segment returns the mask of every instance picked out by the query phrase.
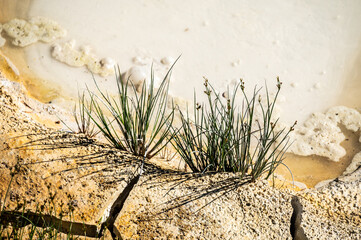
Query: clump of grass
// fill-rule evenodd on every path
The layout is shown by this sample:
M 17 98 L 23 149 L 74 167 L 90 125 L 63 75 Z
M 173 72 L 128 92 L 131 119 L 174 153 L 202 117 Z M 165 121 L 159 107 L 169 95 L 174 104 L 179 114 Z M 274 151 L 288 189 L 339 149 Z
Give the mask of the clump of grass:
M 194 121 L 189 116 L 188 110 L 184 114 L 180 109 L 181 127 L 171 127 L 172 131 L 171 137 L 173 146 L 193 172 L 239 172 L 242 178 L 249 178 L 254 181 L 262 176 L 266 179 L 270 177 L 278 166 L 282 164 L 284 154 L 289 145 L 288 140 L 289 133 L 293 130 L 293 126 L 287 130 L 276 131 L 275 128 L 278 120 L 272 122 L 272 115 L 277 97 L 281 88 L 281 83 L 277 77 L 277 92 L 272 100 L 266 87 L 266 103 L 263 105 L 259 94 L 260 90 L 255 88 L 251 97 L 248 97 L 245 91 L 244 82 L 241 80 L 235 87 L 232 94 L 227 93 L 223 97 L 215 91 L 206 78 L 204 85 L 208 101 L 204 104 L 197 103 L 196 94 L 194 97 Z M 244 100 L 242 106 L 237 106 L 236 101 L 236 96 L 240 89 Z M 261 111 L 261 119 L 256 119 L 255 113 L 258 106 Z M 232 96 L 227 99 L 227 95 Z
M 93 111 L 93 105 L 92 103 L 93 99 L 87 100 L 84 92 L 80 95 L 79 93 L 78 99 L 78 103 L 74 105 L 73 116 L 77 126 L 77 130 L 73 129 L 66 124 L 63 120 L 61 120 L 66 127 L 72 132 L 74 133 L 83 134 L 89 138 L 93 138 L 100 132 L 96 130 L 95 126 L 91 120 L 91 115 Z
M 167 110 L 169 82 L 174 63 L 156 90 L 154 83 L 154 73 L 152 69 L 149 86 L 144 82 L 139 93 L 134 85 L 129 79 L 123 80 L 119 68 L 116 72 L 116 77 L 118 92 L 118 97 L 112 97 L 102 91 L 97 87 L 100 94 L 97 95 L 89 91 L 92 100 L 93 114 L 88 111 L 88 114 L 105 137 L 115 148 L 127 151 L 137 156 L 151 158 L 164 148 L 169 143 L 168 137 L 174 117 L 174 107 L 172 106 L 170 110 Z

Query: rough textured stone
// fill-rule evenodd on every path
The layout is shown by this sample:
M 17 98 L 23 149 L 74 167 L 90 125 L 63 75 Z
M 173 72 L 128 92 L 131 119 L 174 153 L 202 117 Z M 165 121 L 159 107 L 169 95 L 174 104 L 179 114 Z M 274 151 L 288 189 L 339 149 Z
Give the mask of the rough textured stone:
M 45 126 L 32 118 L 43 105 L 25 96 L 18 84 L 2 80 L 0 84 L 0 137 L 1 141 L 0 174 L 0 195 L 4 196 L 9 187 L 9 192 L 6 201 L 6 210 L 14 210 L 25 204 L 27 210 L 36 211 L 37 207 L 41 207 L 45 213 L 66 214 L 63 219 L 94 224 L 101 221 L 105 210 L 111 204 L 113 199 L 126 185 L 139 163 L 138 159 L 87 138 L 82 135 L 59 131 Z M 42 110 L 44 116 L 52 120 L 53 114 Z
M 290 202 L 291 194 L 287 191 L 282 191 L 269 187 L 267 182 L 260 182 L 241 186 L 237 176 L 230 174 L 217 174 L 196 177 L 184 176 L 163 176 L 155 178 L 145 176 L 132 192 L 117 220 L 117 226 L 124 239 L 290 239 L 290 217 L 292 213 L 292 208 Z
M 342 177 L 331 182 L 327 185 L 319 189 L 311 189 L 307 191 L 297 193 L 301 198 L 301 202 L 304 206 L 304 211 L 302 225 L 307 236 L 311 239 L 360 239 L 361 235 L 361 186 L 360 169 L 351 175 Z
M 308 189 L 297 192 L 287 189 L 273 188 L 265 181 L 248 184 L 241 182 L 236 174 L 215 174 L 197 175 L 167 170 L 146 161 L 143 175 L 130 193 L 116 220 L 116 226 L 120 236 L 124 239 L 291 239 L 290 223 L 293 210 L 291 200 L 293 196 L 297 195 L 303 207 L 301 226 L 309 239 L 361 239 L 361 169 L 330 182 L 317 189 Z M 3 80 L 0 84 L 0 134 L 2 154 L 0 158 L 0 195 L 4 196 L 13 172 L 14 174 L 6 202 L 6 209 L 15 209 L 25 201 L 26 209 L 33 210 L 38 206 L 44 205 L 44 211 L 63 212 L 73 212 L 72 217 L 64 215 L 65 219 L 92 224 L 98 224 L 103 221 L 109 208 L 123 191 L 138 169 L 140 160 L 80 135 L 59 131 L 43 124 L 49 122 L 54 122 L 54 113 L 62 113 L 56 107 L 46 110 L 50 105 L 45 106 L 27 97 L 19 85 Z M 111 234 L 107 233 L 104 239 L 109 239 Z M 39 113 L 43 121 L 39 122 Z

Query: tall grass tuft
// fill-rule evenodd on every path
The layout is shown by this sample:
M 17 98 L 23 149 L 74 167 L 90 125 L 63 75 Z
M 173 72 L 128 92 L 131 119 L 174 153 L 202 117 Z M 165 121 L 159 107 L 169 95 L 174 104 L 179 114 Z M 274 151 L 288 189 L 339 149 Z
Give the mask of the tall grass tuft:
M 281 87 L 281 83 L 277 77 L 277 92 L 272 100 L 266 87 L 266 103 L 261 103 L 261 99 L 259 94 L 260 90 L 255 88 L 251 97 L 248 97 L 245 91 L 244 82 L 241 80 L 235 87 L 232 94 L 227 93 L 222 95 L 218 94 L 205 78 L 204 84 L 205 88 L 205 93 L 208 101 L 204 104 L 197 103 L 196 93 L 194 96 L 194 119 L 190 119 L 188 109 L 185 113 L 180 110 L 181 128 L 171 127 L 172 131 L 172 144 L 193 172 L 239 172 L 241 177 L 248 178 L 252 181 L 254 181 L 262 176 L 266 179 L 270 177 L 278 166 L 282 164 L 284 154 L 289 145 L 288 138 L 289 133 L 293 130 L 294 125 L 287 130 L 283 128 L 280 132 L 275 129 L 278 120 L 272 122 L 272 116 L 277 98 Z M 238 106 L 236 102 L 236 96 L 240 90 L 244 98 L 242 106 Z M 259 108 L 261 113 L 260 119 L 256 118 L 256 109 Z
M 74 119 L 77 126 L 77 130 L 73 129 L 67 125 L 64 121 L 60 119 L 63 124 L 72 132 L 74 133 L 83 134 L 89 138 L 94 138 L 99 132 L 100 131 L 96 131 L 95 125 L 93 123 L 90 117 L 93 111 L 93 105 L 92 103 L 93 99 L 88 100 L 86 99 L 86 95 L 83 91 L 82 95 L 78 94 L 78 103 L 74 105 L 73 116 Z
M 154 73 L 152 69 L 149 86 L 144 81 L 139 94 L 133 83 L 128 79 L 124 80 L 118 67 L 116 74 L 118 93 L 117 97 L 111 97 L 97 86 L 99 93 L 98 95 L 89 91 L 92 101 L 93 113 L 88 112 L 90 117 L 105 137 L 115 148 L 127 151 L 137 156 L 141 156 L 151 158 L 164 148 L 170 142 L 167 138 L 170 131 L 170 127 L 173 122 L 174 116 L 174 109 L 173 104 L 170 110 L 167 108 L 168 102 L 168 93 L 170 77 L 174 63 L 157 89 L 154 84 Z

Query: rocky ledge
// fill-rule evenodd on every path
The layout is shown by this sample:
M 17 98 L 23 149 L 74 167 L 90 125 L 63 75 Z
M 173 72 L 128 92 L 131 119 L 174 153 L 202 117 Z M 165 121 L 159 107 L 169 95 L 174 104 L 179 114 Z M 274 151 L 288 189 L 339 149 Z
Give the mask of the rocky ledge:
M 1 217 L 1 225 L 15 220 L 13 214 L 23 208 L 29 211 L 27 215 L 30 219 L 40 206 L 42 211 L 48 212 L 44 221 L 59 221 L 64 223 L 63 232 L 69 231 L 65 224 L 73 223 L 72 233 L 90 237 L 98 237 L 102 229 L 106 229 L 103 238 L 138 239 L 361 239 L 361 168 L 356 164 L 354 170 L 317 188 L 298 191 L 273 187 L 265 180 L 254 183 L 241 182 L 237 174 L 192 174 L 167 169 L 131 156 L 84 136 L 57 130 L 57 115 L 62 115 L 61 111 L 50 105 L 40 103 L 26 96 L 21 86 L 5 79 L 0 79 L 0 137 L 2 141 L 0 164 L 0 191 L 2 203 L 7 192 L 4 211 Z M 85 235 L 84 228 L 88 230 Z

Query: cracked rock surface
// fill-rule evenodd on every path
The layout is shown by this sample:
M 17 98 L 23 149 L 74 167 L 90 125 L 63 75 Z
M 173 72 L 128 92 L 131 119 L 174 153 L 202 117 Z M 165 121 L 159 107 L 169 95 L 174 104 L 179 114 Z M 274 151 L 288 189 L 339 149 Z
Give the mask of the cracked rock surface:
M 107 146 L 93 141 L 81 135 L 58 131 L 37 122 L 33 117 L 38 111 L 42 111 L 42 118 L 44 122 L 52 122 L 57 118 L 55 114 L 56 109 L 46 112 L 44 104 L 38 103 L 24 95 L 23 88 L 18 84 L 0 78 L 0 148 L 1 152 L 0 159 L 0 196 L 4 196 L 11 179 L 11 173 L 15 171 L 6 203 L 7 210 L 14 210 L 25 204 L 27 210 L 35 211 L 37 207 L 44 205 L 43 209 L 47 214 L 53 207 L 56 214 L 64 213 L 63 219 L 94 224 L 102 220 L 104 212 L 116 194 L 126 186 L 129 175 L 137 166 L 137 159 L 123 152 L 115 151 Z M 72 216 L 66 215 L 72 211 Z
M 196 175 L 164 170 L 147 162 L 144 169 L 144 173 L 131 191 L 115 220 L 115 227 L 123 239 L 292 239 L 290 231 L 293 208 L 290 201 L 296 194 L 303 209 L 301 226 L 308 239 L 361 239 L 361 169 L 332 181 L 318 189 L 310 189 L 297 192 L 287 189 L 277 189 L 272 187 L 265 181 L 248 184 L 240 181 L 236 174 L 216 174 Z M 58 109 L 36 102 L 25 95 L 22 87 L 5 79 L 0 79 L 0 136 L 2 153 L 0 159 L 0 195 L 4 195 L 11 178 L 10 172 L 16 170 L 6 205 L 7 209 L 16 209 L 18 202 L 26 202 L 27 209 L 34 210 L 37 204 L 48 202 L 50 197 L 58 207 L 61 203 L 67 211 L 74 211 L 72 220 L 97 225 L 105 219 L 107 211 L 127 185 L 138 167 L 140 160 L 80 135 L 58 131 L 45 125 L 45 118 L 54 123 L 54 113 L 62 113 Z M 106 234 L 103 239 L 111 239 L 110 235 Z M 39 117 L 39 113 L 43 121 L 39 123 Z M 19 145 L 26 147 L 18 149 Z
M 261 181 L 257 183 L 243 185 L 238 183 L 234 174 L 217 174 L 188 179 L 187 176 L 171 176 L 158 178 L 144 177 L 132 192 L 125 204 L 124 208 L 117 220 L 116 224 L 124 239 L 292 239 L 289 230 L 292 211 L 290 203 L 291 194 L 287 191 L 281 191 L 269 187 L 267 182 Z
M 361 168 L 351 175 L 345 176 L 338 179 L 319 189 L 313 189 L 298 193 L 301 201 L 304 207 L 302 226 L 309 239 L 361 239 Z

